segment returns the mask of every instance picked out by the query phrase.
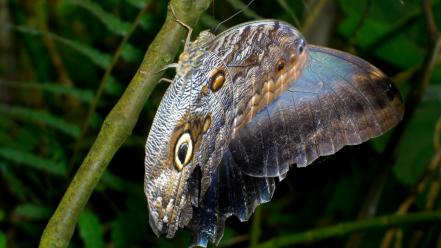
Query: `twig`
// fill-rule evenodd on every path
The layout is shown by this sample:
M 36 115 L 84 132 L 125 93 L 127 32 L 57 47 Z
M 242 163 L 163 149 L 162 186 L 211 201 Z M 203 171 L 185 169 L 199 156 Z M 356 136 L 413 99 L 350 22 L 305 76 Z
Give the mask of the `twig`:
M 433 140 L 433 145 L 436 151 L 437 150 L 441 148 L 441 116 L 440 116 L 435 127 L 434 135 Z
M 396 215 L 398 214 L 383 216 L 365 220 L 361 220 L 352 222 L 342 223 L 332 226 L 324 228 L 320 228 L 304 232 L 282 236 L 272 239 L 260 244 L 257 248 L 290 246 L 301 243 L 320 240 L 332 237 L 341 236 L 356 232 L 370 230 L 377 230 L 380 228 L 386 228 L 392 226 L 402 226 L 407 224 L 441 221 L 441 210 L 432 211 L 413 213 L 405 215 Z
M 92 117 L 96 110 L 97 105 L 101 98 L 102 94 L 114 68 L 120 57 L 124 46 L 126 45 L 131 35 L 136 29 L 141 20 L 141 18 L 147 10 L 150 4 L 146 4 L 143 9 L 141 9 L 132 24 L 127 34 L 125 34 L 123 38 L 115 52 L 113 56 L 110 64 L 107 68 L 100 82 L 95 95 L 90 106 L 88 110 L 87 115 L 82 125 L 81 132 L 73 147 L 73 151 L 68 164 L 68 169 L 66 175 L 67 178 L 70 178 L 76 158 L 80 150 L 82 141 L 88 130 L 89 125 Z
M 439 170 L 441 166 L 441 148 L 438 143 L 439 142 L 438 138 L 440 137 L 441 133 L 441 116 L 437 122 L 435 126 L 434 137 L 434 144 L 435 153 L 430 161 L 417 184 L 413 188 L 412 192 L 401 204 L 396 213 L 399 214 L 403 214 L 407 212 L 414 204 L 416 200 L 418 195 L 424 192 L 430 180 L 430 175 L 436 174 L 440 175 Z M 430 187 L 429 192 L 426 203 L 426 210 L 432 209 L 434 200 L 438 194 L 439 186 L 439 181 L 434 181 Z M 385 248 L 390 247 L 392 242 L 394 238 L 401 230 L 391 229 L 385 234 L 380 247 Z M 440 181 L 440 178 L 436 179 Z
M 222 243 L 218 246 L 221 247 L 229 247 L 234 246 L 240 243 L 247 241 L 249 239 L 249 235 L 247 234 L 243 235 L 236 236 L 233 238 L 222 244 Z
M 421 178 L 412 191 L 412 192 L 401 204 L 396 213 L 400 215 L 404 214 L 409 211 L 410 208 L 414 205 L 418 195 L 423 193 L 427 187 L 430 180 L 431 175 L 438 172 L 440 168 L 441 164 L 441 149 L 438 149 L 435 153 L 425 170 Z M 390 247 L 393 240 L 395 236 L 397 230 L 393 229 L 388 230 L 383 239 L 381 246 L 383 248 Z M 428 198 L 432 199 L 432 201 L 428 200 L 427 202 L 432 202 L 438 193 L 436 186 L 439 184 L 431 184 L 435 186 L 430 186 L 431 190 L 429 190 L 429 194 Z M 431 207 L 425 209 L 428 210 L 432 208 L 433 204 L 428 203 L 426 204 Z
M 251 248 L 255 248 L 258 244 L 261 234 L 261 223 L 262 209 L 261 207 L 257 207 L 253 216 L 252 227 L 251 226 L 250 237 L 250 246 Z
M 176 22 L 169 10 L 165 22 L 157 35 L 150 45 L 140 66 L 124 93 L 105 119 L 97 138 L 65 193 L 56 210 L 46 227 L 41 238 L 40 247 L 67 247 L 73 233 L 78 218 L 99 180 L 113 156 L 131 133 L 137 121 L 139 115 L 147 99 L 158 81 L 162 76 L 161 68 L 173 61 L 186 31 L 182 26 Z M 172 4 L 182 20 L 191 25 L 195 24 L 198 18 L 209 6 L 211 0 L 171 0 L 170 4 Z
M 440 171 L 441 161 L 441 149 L 440 149 L 437 154 L 432 161 L 435 164 L 434 167 L 437 167 L 436 176 L 428 188 L 428 190 L 425 202 L 424 208 L 426 211 L 429 210 L 433 209 L 435 203 L 438 197 L 440 189 L 441 175 Z M 427 225 L 423 225 L 418 228 L 419 229 L 414 230 L 411 236 L 410 243 L 409 247 L 419 247 L 419 244 L 423 236 L 426 232 L 428 227 Z

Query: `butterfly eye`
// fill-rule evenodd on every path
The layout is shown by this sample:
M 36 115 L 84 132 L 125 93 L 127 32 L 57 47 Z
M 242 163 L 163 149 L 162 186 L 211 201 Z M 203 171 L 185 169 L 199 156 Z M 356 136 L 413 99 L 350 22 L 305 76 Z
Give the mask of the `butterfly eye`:
M 193 151 L 193 146 L 191 138 L 189 133 L 185 133 L 180 136 L 180 137 L 175 146 L 175 166 L 178 171 L 181 171 L 185 165 L 187 165 L 190 161 Z
M 212 77 L 211 78 L 211 82 L 210 87 L 213 92 L 215 92 L 219 90 L 223 85 L 225 80 L 225 75 L 223 71 L 221 70 L 216 70 Z
M 298 49 L 298 53 L 301 54 L 302 54 L 304 50 L 306 45 L 304 40 L 300 40 L 302 41 L 299 43 Z
M 276 70 L 277 72 L 281 72 L 285 67 L 285 61 L 283 60 L 279 60 L 277 63 Z

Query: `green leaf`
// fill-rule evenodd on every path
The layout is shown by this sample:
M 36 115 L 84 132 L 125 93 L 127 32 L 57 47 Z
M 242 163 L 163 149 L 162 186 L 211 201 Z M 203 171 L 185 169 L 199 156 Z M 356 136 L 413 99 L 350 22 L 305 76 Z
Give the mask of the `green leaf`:
M 64 163 L 56 162 L 47 159 L 41 158 L 31 153 L 20 150 L 9 148 L 4 147 L 0 147 L 0 157 L 14 162 L 20 164 L 27 166 L 34 169 L 41 170 L 54 175 L 63 176 L 66 171 L 66 166 Z
M 99 113 L 95 112 L 94 112 L 90 120 L 89 124 L 90 124 L 92 128 L 97 129 L 99 129 L 101 126 L 104 120 L 103 115 L 102 117 Z
M 151 31 L 155 29 L 154 27 L 157 25 L 155 19 L 156 17 L 153 15 L 149 13 L 145 13 L 142 17 L 141 15 L 140 26 L 143 28 L 148 31 Z
M 113 190 L 118 191 L 123 191 L 125 188 L 125 181 L 121 178 L 115 175 L 114 175 L 107 171 L 105 171 L 100 181 L 100 183 L 105 184 L 103 185 L 107 186 Z
M 33 87 L 37 87 L 35 88 L 41 87 L 41 89 L 50 93 L 57 94 L 62 94 L 69 95 L 73 96 L 82 102 L 86 103 L 90 103 L 93 98 L 93 92 L 90 90 L 82 90 L 71 86 L 67 86 L 55 83 L 29 83 L 34 85 L 30 86 Z M 24 84 L 28 87 L 29 85 Z
M 383 60 L 400 68 L 404 69 L 413 67 L 422 63 L 425 55 L 425 49 L 420 47 L 414 42 L 407 38 L 403 35 L 398 35 L 383 44 L 375 50 L 376 55 Z
M 10 191 L 15 194 L 16 197 L 21 201 L 25 201 L 29 188 L 25 186 L 25 184 L 15 175 L 13 170 L 10 169 L 11 166 L 5 165 L 7 164 L 0 163 L 0 173 L 5 184 L 9 186 Z
M 1 230 L 0 232 L 0 248 L 6 248 L 7 246 L 6 247 L 7 243 L 7 237 Z
M 80 128 L 72 124 L 67 122 L 63 119 L 55 116 L 48 113 L 27 108 L 16 106 L 11 106 L 3 104 L 0 104 L 0 114 L 3 116 L 8 116 L 8 117 L 23 121 L 41 123 L 48 126 L 58 130 L 74 138 L 79 137 L 80 132 Z
M 26 34 L 33 35 L 47 36 L 60 43 L 78 52 L 84 56 L 88 58 L 96 65 L 103 69 L 105 69 L 110 65 L 111 61 L 111 55 L 102 52 L 94 48 L 82 43 L 62 37 L 52 33 L 47 32 L 43 32 L 35 29 L 24 26 L 14 26 L 15 30 Z
M 433 137 L 434 127 L 437 120 L 441 115 L 441 103 L 437 102 L 422 102 L 418 108 L 414 116 L 410 122 L 403 136 L 399 146 L 397 162 L 393 168 L 393 171 L 398 180 L 407 185 L 413 185 L 419 178 L 422 172 L 427 165 L 433 153 Z
M 39 145 L 41 137 L 35 135 L 35 129 L 38 129 L 34 127 L 30 127 L 26 126 L 28 127 L 23 127 L 19 128 L 16 131 L 13 136 L 15 144 L 11 147 L 18 148 L 22 150 L 27 151 L 31 151 L 37 148 Z M 7 147 L 6 143 L 5 145 L 1 145 L 1 146 L 5 146 Z
M 127 43 L 123 46 L 121 56 L 127 61 L 131 62 L 136 63 L 142 60 L 142 58 L 143 54 L 141 50 L 133 46 L 129 43 Z
M 85 9 L 98 18 L 110 31 L 122 36 L 126 35 L 130 29 L 130 23 L 122 21 L 119 17 L 113 14 L 106 12 L 101 6 L 96 3 L 86 0 L 68 0 L 71 4 L 77 5 Z
M 235 230 L 226 226 L 224 232 L 223 236 L 219 243 L 220 248 L 221 247 L 226 245 L 230 242 L 237 236 L 237 232 L 235 232 Z
M 14 214 L 28 219 L 37 220 L 47 220 L 51 215 L 51 210 L 44 206 L 30 203 L 26 204 L 24 204 L 17 206 L 14 210 Z
M 133 6 L 138 8 L 140 9 L 144 8 L 144 6 L 150 3 L 150 0 L 127 0 L 127 2 Z
M 104 247 L 104 243 L 102 225 L 98 217 L 93 213 L 87 210 L 80 215 L 78 223 L 78 227 L 80 236 L 84 243 L 84 247 L 89 248 L 95 248 Z
M 111 229 L 111 238 L 113 242 L 115 248 L 133 247 L 141 238 L 145 236 L 147 231 L 148 225 L 148 212 L 145 208 L 146 206 L 144 197 L 140 198 L 135 198 L 131 197 L 126 200 L 127 209 L 125 211 L 121 211 L 118 216 L 112 224 Z M 137 223 L 137 225 L 133 225 L 133 223 Z M 141 232 L 138 230 L 143 230 Z
M 91 60 L 93 63 L 103 69 L 108 69 L 106 68 L 110 66 L 112 57 L 110 54 L 104 53 L 94 48 L 82 43 L 64 38 L 57 38 L 56 40 L 69 47 L 75 50 Z
M 329 202 L 326 205 L 326 211 L 328 215 L 332 215 L 336 211 L 340 214 L 344 215 L 343 218 L 349 218 L 352 216 L 352 212 L 358 205 L 362 199 L 359 194 L 360 188 L 365 185 L 361 185 L 360 178 L 362 178 L 363 173 L 358 170 L 349 176 L 341 178 L 337 183 L 334 190 Z
M 108 79 L 108 80 L 105 85 L 105 92 L 110 95 L 113 96 L 120 96 L 124 90 L 125 88 L 123 84 L 115 79 L 114 77 L 110 76 Z
M 429 102 L 431 101 L 441 103 L 441 85 L 429 85 L 427 89 L 427 92 L 423 98 L 424 103 L 425 102 Z

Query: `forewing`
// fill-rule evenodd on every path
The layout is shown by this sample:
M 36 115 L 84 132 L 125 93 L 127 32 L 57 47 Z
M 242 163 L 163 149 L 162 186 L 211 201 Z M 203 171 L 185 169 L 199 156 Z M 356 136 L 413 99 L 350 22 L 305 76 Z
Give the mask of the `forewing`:
M 204 80 L 209 89 L 207 95 L 211 100 L 207 107 L 214 123 L 218 123 L 215 137 L 201 142 L 201 147 L 211 146 L 213 149 L 200 148 L 200 157 L 206 158 L 199 161 L 202 175 L 201 194 L 203 196 L 211 183 L 213 171 L 217 168 L 224 150 L 242 127 L 252 120 L 257 112 L 265 107 L 286 90 L 290 82 L 298 78 L 306 60 L 305 43 L 302 35 L 290 25 L 284 22 L 273 20 L 267 20 L 248 23 L 236 26 L 222 33 L 210 42 L 204 45 L 206 62 L 204 68 L 211 68 L 207 73 L 215 75 L 219 72 L 223 72 L 224 78 L 221 89 L 213 88 L 213 80 Z
M 382 134 L 396 125 L 402 118 L 404 110 L 399 93 L 388 78 L 379 70 L 358 57 L 339 51 L 316 46 L 310 46 L 308 58 L 301 77 L 292 84 L 287 91 L 258 113 L 253 120 L 241 129 L 238 137 L 230 143 L 230 148 L 234 158 L 245 174 L 258 177 L 284 177 L 291 164 L 295 164 L 299 167 L 307 166 L 320 156 L 329 155 L 334 153 L 346 145 L 355 145 Z

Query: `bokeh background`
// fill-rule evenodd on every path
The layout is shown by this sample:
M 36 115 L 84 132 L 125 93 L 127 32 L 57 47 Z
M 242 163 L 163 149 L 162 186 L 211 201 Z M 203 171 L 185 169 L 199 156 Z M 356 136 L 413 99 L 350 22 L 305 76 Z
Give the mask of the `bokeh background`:
M 200 20 L 193 35 L 205 29 L 213 29 L 221 22 L 241 10 L 245 10 L 219 27 L 217 32 L 245 21 L 268 18 L 285 20 L 300 28 L 310 43 L 320 44 L 353 53 L 374 64 L 392 78 L 406 100 L 408 112 L 400 128 L 370 142 L 354 147 L 347 147 L 333 156 L 323 158 L 307 168 L 292 168 L 286 179 L 279 183 L 272 201 L 260 207 L 250 221 L 241 224 L 235 217 L 228 219 L 225 233 L 220 245 L 226 247 L 244 247 L 285 235 L 367 217 L 396 213 L 406 203 L 403 213 L 440 209 L 441 200 L 439 196 L 441 148 L 441 57 L 433 44 L 436 39 L 429 34 L 425 13 L 419 0 L 276 0 L 257 0 L 246 9 L 247 0 L 215 0 Z M 149 44 L 162 25 L 167 11 L 167 1 L 157 0 L 0 0 L 0 247 L 35 247 L 49 218 L 55 209 L 67 186 L 94 140 L 105 117 L 118 99 L 136 71 Z M 148 212 L 143 189 L 144 165 L 144 144 L 151 123 L 167 83 L 161 82 L 147 101 L 134 131 L 114 157 L 79 219 L 70 247 L 180 247 L 190 244 L 190 233 L 180 230 L 174 239 L 157 238 L 148 225 Z M 374 228 L 367 232 L 302 243 L 301 247 L 377 247 L 381 245 L 400 247 L 441 247 L 441 222 L 406 225 L 388 239 L 384 228 Z M 435 23 L 441 29 L 441 1 L 433 0 L 431 10 Z M 167 70 L 166 77 L 173 78 L 173 70 Z

